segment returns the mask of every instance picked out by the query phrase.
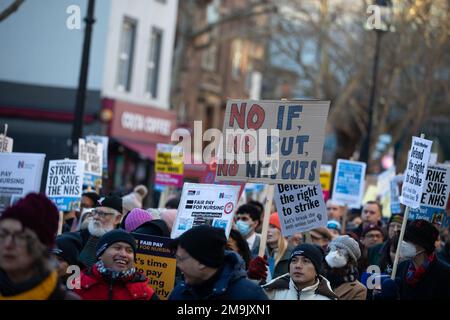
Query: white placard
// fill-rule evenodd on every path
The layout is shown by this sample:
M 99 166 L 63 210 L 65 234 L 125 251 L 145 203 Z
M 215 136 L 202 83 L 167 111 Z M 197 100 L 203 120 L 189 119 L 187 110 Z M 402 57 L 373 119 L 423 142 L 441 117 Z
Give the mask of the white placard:
M 228 238 L 232 225 L 232 221 L 238 198 L 240 186 L 207 184 L 202 184 L 184 183 L 176 220 L 172 229 L 171 238 L 176 238 L 193 227 L 206 224 L 215 227 L 223 228 Z
M 103 144 L 96 142 L 92 140 L 86 141 L 83 139 L 79 139 L 79 160 L 85 161 L 84 180 L 83 184 L 87 186 L 93 187 L 100 186 L 101 188 L 102 182 L 103 160 Z
M 0 212 L 2 212 L 9 206 L 13 204 L 18 200 L 31 192 L 39 192 L 40 188 L 41 180 L 45 157 L 45 154 L 21 153 L 0 153 Z
M 283 236 L 289 236 L 296 233 L 304 232 L 321 227 L 326 227 L 327 221 L 326 207 L 322 193 L 321 185 L 291 185 L 277 184 L 275 187 L 275 201 L 282 229 Z

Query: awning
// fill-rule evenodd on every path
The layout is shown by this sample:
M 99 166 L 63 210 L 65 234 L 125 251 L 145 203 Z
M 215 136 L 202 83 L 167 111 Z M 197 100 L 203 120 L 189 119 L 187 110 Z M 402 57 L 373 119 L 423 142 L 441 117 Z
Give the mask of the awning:
M 121 144 L 130 149 L 141 155 L 143 157 L 151 160 L 154 161 L 156 156 L 156 145 L 152 143 L 144 143 L 136 142 L 125 139 L 117 139 Z

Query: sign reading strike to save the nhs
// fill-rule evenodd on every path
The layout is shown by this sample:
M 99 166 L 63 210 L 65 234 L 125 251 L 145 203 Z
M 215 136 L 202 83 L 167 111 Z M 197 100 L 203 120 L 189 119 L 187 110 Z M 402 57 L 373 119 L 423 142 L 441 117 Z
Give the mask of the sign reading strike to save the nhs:
M 325 134 L 325 127 L 330 105 L 330 101 L 307 101 L 303 100 L 283 101 L 228 100 L 225 115 L 222 140 L 219 148 L 216 181 L 241 181 L 273 184 L 277 183 L 292 184 L 320 184 L 320 170 Z

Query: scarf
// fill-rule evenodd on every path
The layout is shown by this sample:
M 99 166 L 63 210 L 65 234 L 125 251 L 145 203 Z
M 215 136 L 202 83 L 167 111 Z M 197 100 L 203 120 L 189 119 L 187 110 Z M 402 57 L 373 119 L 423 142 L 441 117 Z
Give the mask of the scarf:
M 25 291 L 11 295 L 5 296 L 0 292 L 0 300 L 48 300 L 51 295 L 55 290 L 58 284 L 58 276 L 56 271 L 53 271 L 35 286 Z M 6 282 L 11 282 L 8 278 Z
M 359 277 L 359 274 L 357 269 L 355 266 L 351 266 L 347 271 L 348 272 L 344 275 L 339 275 L 330 270 L 327 274 L 327 277 L 326 277 L 329 281 L 332 288 L 334 289 L 345 283 L 356 281 Z
M 412 261 L 410 261 L 406 274 L 406 282 L 409 286 L 413 287 L 417 285 L 421 280 L 425 274 L 429 267 L 432 262 L 435 261 L 436 257 L 434 253 L 430 255 L 429 255 L 421 265 L 417 268 L 414 265 Z
M 136 270 L 134 267 L 124 271 L 115 271 L 106 267 L 105 266 L 103 262 L 104 261 L 99 260 L 95 265 L 98 271 L 102 277 L 103 278 L 108 282 L 112 280 L 113 281 L 121 280 L 125 282 L 127 282 L 131 280 L 134 276 L 136 272 Z

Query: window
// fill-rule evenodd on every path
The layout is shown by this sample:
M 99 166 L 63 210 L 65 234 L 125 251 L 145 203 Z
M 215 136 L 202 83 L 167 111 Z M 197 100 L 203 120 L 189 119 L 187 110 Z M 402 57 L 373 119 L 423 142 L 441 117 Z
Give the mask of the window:
M 162 31 L 153 27 L 151 35 L 149 52 L 147 64 L 147 73 L 146 88 L 146 92 L 150 97 L 155 98 L 157 97 L 158 84 L 159 76 L 160 60 L 162 43 Z
M 203 51 L 202 56 L 202 58 L 201 65 L 203 69 L 210 71 L 214 71 L 216 70 L 217 52 L 217 45 L 215 44 L 211 44 Z
M 121 36 L 119 50 L 118 72 L 117 75 L 117 87 L 119 91 L 125 91 L 129 92 L 131 87 L 132 71 L 133 62 L 134 46 L 136 34 L 136 21 L 128 18 L 125 18 L 122 25 Z
M 231 72 L 232 76 L 234 79 L 238 79 L 241 74 L 241 70 L 242 50 L 242 43 L 240 39 L 237 39 L 233 41 L 232 46 L 232 68 Z

